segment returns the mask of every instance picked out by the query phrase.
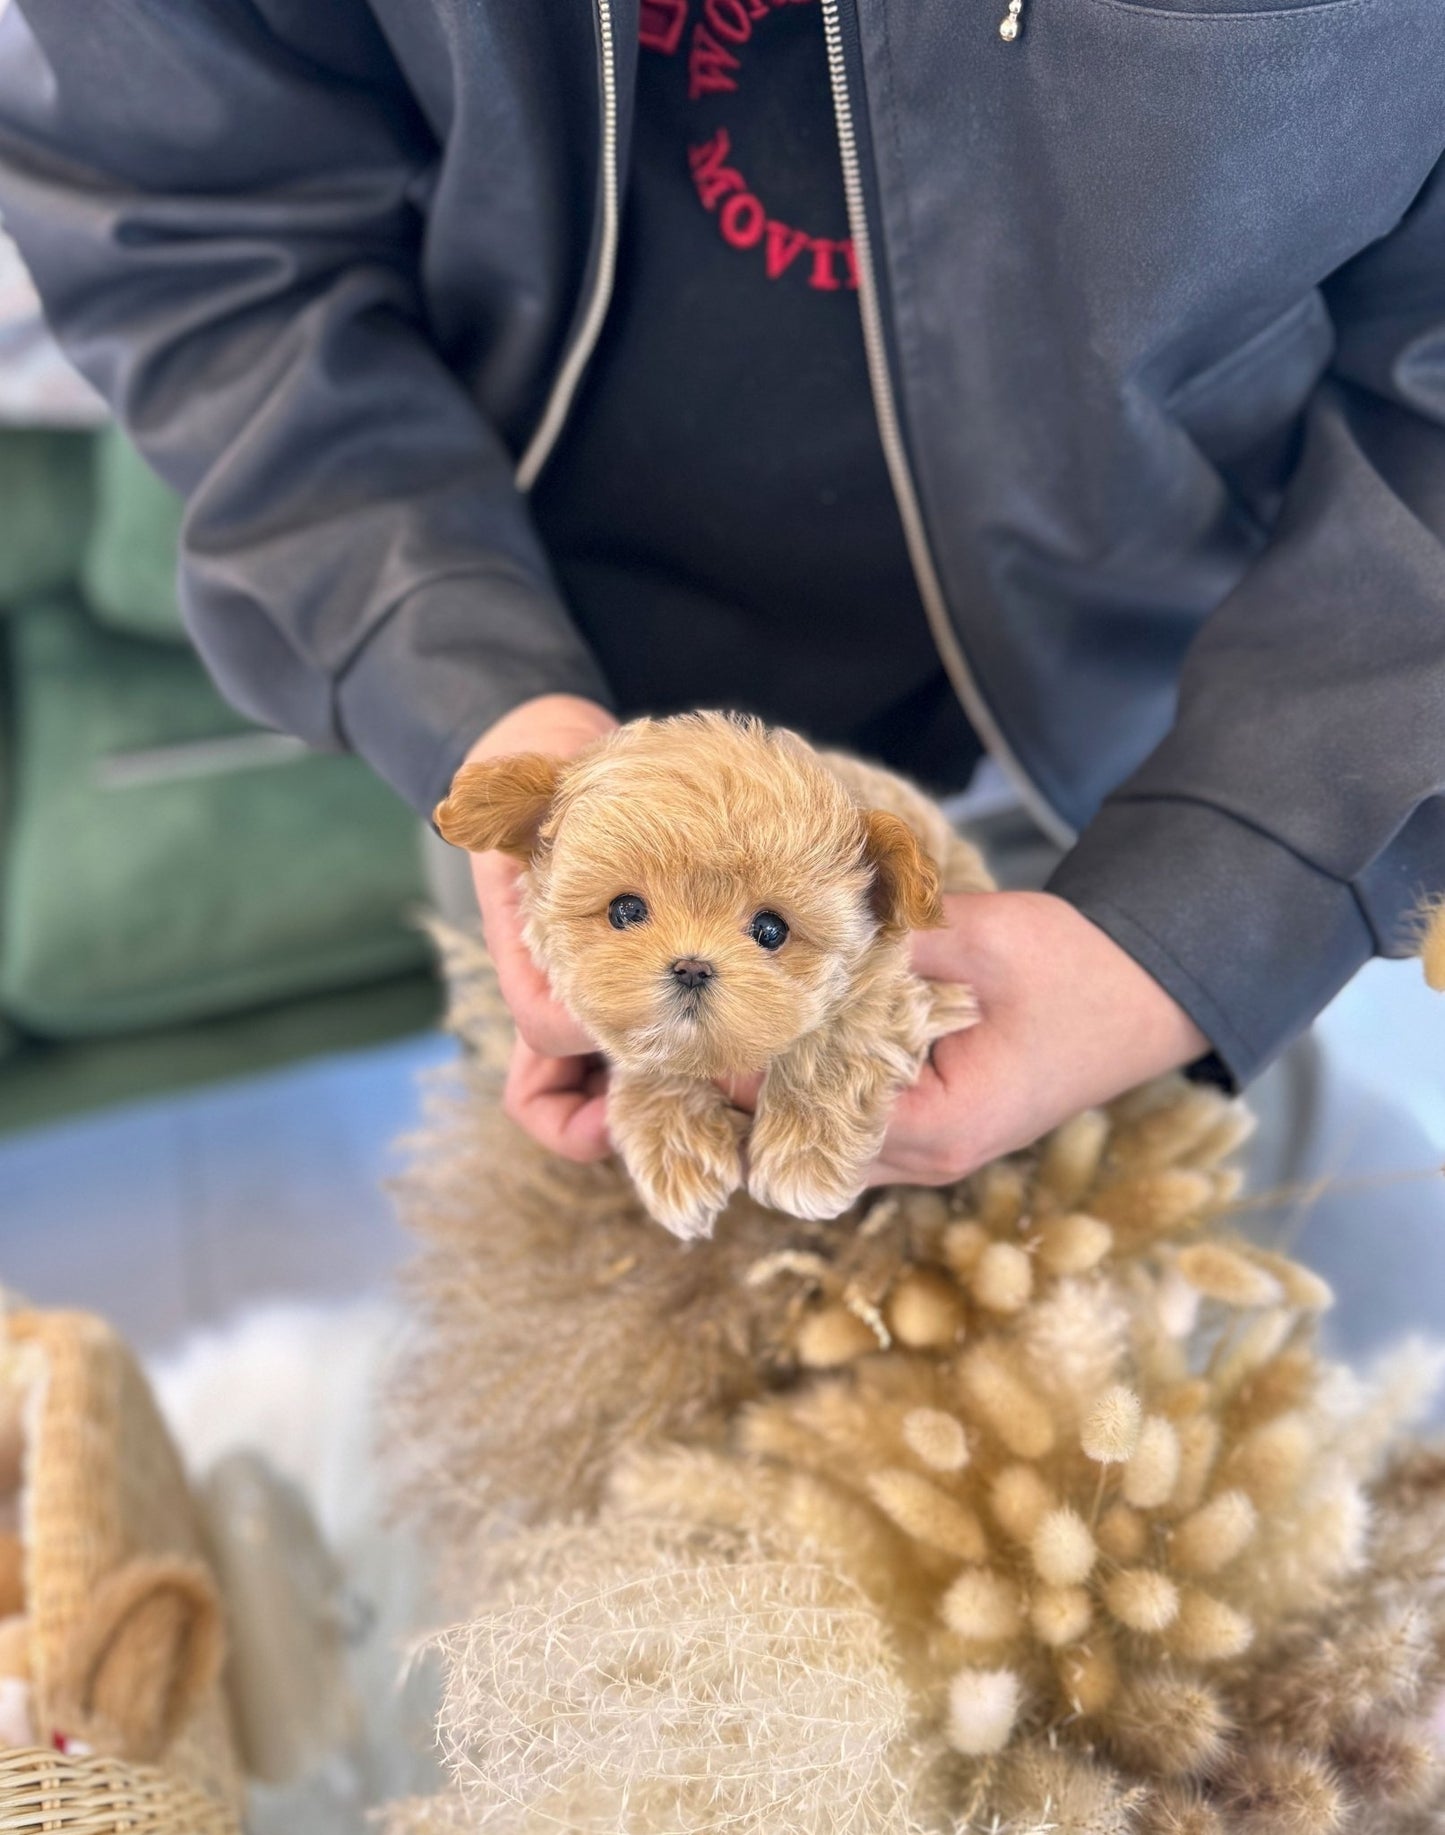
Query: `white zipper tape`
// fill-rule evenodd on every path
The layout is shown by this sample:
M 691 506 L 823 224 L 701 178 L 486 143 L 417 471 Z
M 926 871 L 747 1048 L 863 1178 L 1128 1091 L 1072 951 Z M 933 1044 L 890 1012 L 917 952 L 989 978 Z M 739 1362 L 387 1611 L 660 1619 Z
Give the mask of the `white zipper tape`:
M 615 279 L 620 220 L 618 156 L 618 101 L 615 48 L 610 0 L 595 0 L 599 47 L 601 110 L 601 170 L 602 210 L 601 239 L 592 292 L 579 331 L 558 372 L 539 423 L 516 469 L 515 480 L 522 492 L 531 490 L 556 445 L 599 337 L 608 309 Z

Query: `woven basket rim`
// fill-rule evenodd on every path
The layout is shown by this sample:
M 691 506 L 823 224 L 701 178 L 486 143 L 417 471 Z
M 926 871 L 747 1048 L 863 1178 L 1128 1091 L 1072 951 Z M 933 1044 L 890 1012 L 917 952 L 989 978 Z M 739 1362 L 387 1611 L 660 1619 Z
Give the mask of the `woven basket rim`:
M 157 1767 L 101 1755 L 65 1753 L 46 1747 L 0 1748 L 0 1832 L 50 1830 L 103 1835 L 130 1829 L 157 1835 L 241 1835 L 241 1825 L 222 1804 L 186 1780 Z

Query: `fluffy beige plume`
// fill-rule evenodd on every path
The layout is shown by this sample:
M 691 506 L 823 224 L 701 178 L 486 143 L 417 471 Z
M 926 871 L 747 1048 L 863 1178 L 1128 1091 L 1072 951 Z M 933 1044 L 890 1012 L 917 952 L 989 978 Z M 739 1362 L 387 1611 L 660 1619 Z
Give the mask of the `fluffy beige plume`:
M 1013 1337 L 1024 1377 L 1049 1408 L 1057 1432 L 1067 1437 L 1077 1434 L 1082 1416 L 1102 1390 L 1113 1383 L 1129 1355 L 1131 1318 L 1116 1283 L 1104 1278 L 1061 1278 L 1017 1316 Z
M 1105 1510 L 1097 1525 L 1096 1534 L 1100 1549 L 1112 1562 L 1129 1563 L 1140 1561 L 1150 1545 L 1151 1538 L 1149 1518 L 1141 1511 L 1123 1503 L 1115 1503 Z
M 954 1473 L 962 1470 L 969 1462 L 968 1440 L 962 1423 L 954 1416 L 936 1408 L 919 1407 L 907 1411 L 902 1420 L 902 1434 L 909 1448 L 926 1466 L 939 1473 Z
M 1165 1784 L 1144 1792 L 1131 1835 L 1227 1835 L 1227 1826 L 1221 1812 L 1196 1788 L 1188 1785 Z
M 811 1312 L 800 1324 L 795 1340 L 796 1355 L 806 1369 L 824 1370 L 845 1366 L 861 1356 L 882 1348 L 885 1337 L 856 1312 L 840 1303 Z
M 1236 1559 L 1254 1534 L 1258 1521 L 1258 1514 L 1248 1495 L 1238 1489 L 1221 1493 L 1187 1517 L 1173 1530 L 1169 1543 L 1169 1557 L 1172 1566 L 1182 1573 L 1194 1575 L 1212 1575 Z
M 1158 1633 L 1170 1628 L 1179 1614 L 1179 1597 L 1177 1585 L 1166 1575 L 1149 1569 L 1125 1569 L 1108 1577 L 1103 1586 L 1103 1597 L 1109 1611 L 1122 1624 L 1132 1630 L 1147 1633 Z
M 1177 1614 L 1169 1633 L 1169 1648 L 1188 1661 L 1200 1665 L 1223 1663 L 1243 1654 L 1253 1639 L 1253 1628 L 1249 1620 L 1231 1606 L 1193 1587 L 1185 1587 L 1180 1591 Z
M 1024 1624 L 1023 1599 L 1018 1585 L 1004 1573 L 980 1567 L 968 1567 L 962 1572 L 943 1596 L 940 1611 L 945 1624 L 963 1639 L 982 1643 L 1005 1642 L 1018 1635 Z
M 1022 1689 L 1018 1676 L 1008 1669 L 984 1670 L 970 1668 L 959 1671 L 949 1686 L 948 1738 L 955 1751 L 973 1758 L 997 1753 L 1005 1747 L 1013 1731 L 1021 1703 Z
M 1247 1132 L 1239 1109 L 1172 1078 L 1069 1124 L 1039 1146 L 943 1192 L 895 1190 L 867 1198 L 836 1223 L 799 1223 L 736 1199 L 711 1240 L 684 1250 L 642 1217 L 615 1172 L 543 1163 L 495 1114 L 502 1052 L 478 1035 L 460 1100 L 440 1109 L 401 1204 L 430 1249 L 414 1286 L 423 1327 L 402 1382 L 399 1456 L 460 1593 L 445 1727 L 453 1784 L 435 1806 L 399 1806 L 396 1835 L 564 1829 L 625 1835 L 831 1829 L 896 1835 L 1442 1835 L 1445 1801 L 1421 1723 L 1445 1678 L 1445 1460 L 1400 1455 L 1404 1425 L 1438 1372 L 1420 1356 L 1368 1380 L 1346 1380 L 1314 1338 L 1327 1290 L 1306 1268 L 1233 1235 L 1227 1156 Z M 461 1006 L 482 1034 L 487 1000 L 471 986 Z M 566 1530 L 517 1531 L 547 1517 L 575 1520 Z
M 979 1561 L 987 1555 L 987 1541 L 977 1514 L 918 1473 L 896 1468 L 872 1473 L 866 1487 L 880 1510 L 905 1533 L 929 1546 L 966 1561 Z
M 1232 1826 L 1243 1835 L 1336 1835 L 1345 1827 L 1349 1804 L 1331 1767 L 1322 1759 L 1282 1748 L 1256 1747 L 1239 1752 L 1220 1779 L 1218 1795 Z
M 1162 1416 L 1152 1415 L 1142 1421 L 1136 1446 L 1129 1457 L 1122 1484 L 1125 1501 L 1137 1509 L 1157 1509 L 1168 1502 L 1179 1477 L 1180 1449 L 1178 1433 L 1172 1423 Z
M 1102 1630 L 1093 1629 L 1085 1640 L 1060 1652 L 1056 1661 L 1056 1674 L 1059 1691 L 1070 1715 L 1087 1724 L 1105 1714 L 1117 1698 L 1122 1680 L 1114 1644 Z
M 901 1345 L 920 1350 L 941 1349 L 953 1346 L 962 1335 L 967 1314 L 965 1302 L 956 1285 L 940 1270 L 929 1268 L 914 1268 L 903 1274 L 891 1291 L 884 1314 L 888 1328 Z
M 963 1397 L 1011 1455 L 1024 1460 L 1044 1458 L 1052 1449 L 1056 1438 L 1053 1417 L 1035 1392 L 1017 1376 L 1004 1355 L 992 1346 L 980 1346 L 966 1353 L 958 1370 Z
M 1043 1517 L 1056 1507 L 1057 1500 L 1052 1489 L 1035 1466 L 1021 1463 L 1005 1466 L 992 1478 L 989 1491 L 989 1503 L 994 1517 L 1009 1536 L 1022 1543 L 1031 1541 Z
M 1427 984 L 1435 992 L 1445 992 L 1445 899 L 1439 899 L 1428 905 L 1423 915 L 1419 952 Z
M 1015 1243 L 995 1241 L 986 1247 L 974 1265 L 969 1278 L 969 1291 L 980 1306 L 994 1313 L 1005 1314 L 1017 1313 L 1026 1305 L 1033 1291 L 1033 1263 L 1026 1251 Z
M 1041 1227 L 1038 1239 L 1038 1260 L 1048 1273 L 1055 1276 L 1081 1275 L 1092 1272 L 1113 1249 L 1113 1232 L 1105 1222 L 1083 1214 L 1075 1213 L 1051 1220 Z
M 1146 1793 L 1130 1788 L 1104 1766 L 1042 1740 L 1026 1740 L 1015 1745 L 999 1763 L 991 1792 L 991 1805 L 1009 1828 L 1047 1835 L 1130 1835 Z
M 1111 1120 L 1103 1111 L 1095 1109 L 1082 1112 L 1061 1126 L 1044 1144 L 1038 1167 L 1038 1187 L 1050 1205 L 1061 1210 L 1075 1209 L 1097 1180 L 1102 1159 L 1112 1132 Z
M 1040 1579 L 1049 1585 L 1063 1587 L 1079 1585 L 1089 1578 L 1097 1558 L 1097 1545 L 1087 1522 L 1074 1508 L 1066 1506 L 1048 1512 L 1040 1521 L 1029 1543 L 1033 1565 Z
M 1215 1689 L 1199 1681 L 1164 1670 L 1145 1667 L 1132 1674 L 1110 1704 L 1104 1727 L 1109 1751 L 1132 1773 L 1162 1779 L 1203 1778 L 1226 1750 L 1230 1716 Z
M 982 1256 L 993 1240 L 982 1224 L 972 1219 L 952 1223 L 946 1228 L 941 1241 L 942 1261 L 959 1282 L 966 1282 Z
M 1143 1410 L 1138 1396 L 1127 1386 L 1116 1384 L 1106 1389 L 1096 1400 L 1085 1417 L 1081 1441 L 1083 1451 L 1089 1459 L 1102 1464 L 1122 1464 L 1130 1460 L 1138 1447 L 1143 1419 Z
M 1122 1245 L 1136 1250 L 1200 1224 L 1215 1200 L 1215 1186 L 1208 1175 L 1187 1169 L 1171 1169 L 1122 1177 L 1098 1192 L 1091 1201 L 1090 1212 L 1112 1227 Z
M 1284 1297 L 1282 1283 L 1255 1259 L 1228 1243 L 1208 1242 L 1191 1245 L 1179 1251 L 1177 1265 L 1186 1280 L 1205 1296 L 1230 1306 L 1248 1308 L 1277 1305 Z

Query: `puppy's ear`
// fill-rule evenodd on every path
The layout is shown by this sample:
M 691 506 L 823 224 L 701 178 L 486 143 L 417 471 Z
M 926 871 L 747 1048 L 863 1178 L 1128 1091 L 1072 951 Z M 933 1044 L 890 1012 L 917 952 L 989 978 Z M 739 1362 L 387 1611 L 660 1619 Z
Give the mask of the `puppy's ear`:
M 902 818 L 886 810 L 864 810 L 864 855 L 873 872 L 872 907 L 885 933 L 897 935 L 913 929 L 937 928 L 944 922 L 938 871 L 913 830 Z
M 526 862 L 532 857 L 540 829 L 558 787 L 560 760 L 537 753 L 522 753 L 465 765 L 456 774 L 447 797 L 438 805 L 432 817 L 439 832 L 450 843 L 473 852 L 498 849 Z

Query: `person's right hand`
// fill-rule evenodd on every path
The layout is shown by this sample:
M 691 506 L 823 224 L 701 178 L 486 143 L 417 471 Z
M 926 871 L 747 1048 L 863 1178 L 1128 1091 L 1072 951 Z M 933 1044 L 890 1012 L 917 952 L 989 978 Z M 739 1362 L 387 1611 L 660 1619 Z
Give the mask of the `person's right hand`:
M 504 1094 L 504 1112 L 540 1144 L 566 1158 L 581 1161 L 601 1159 L 610 1151 L 605 1122 L 605 1072 L 590 1036 L 554 995 L 524 942 L 520 908 L 521 866 L 507 855 L 493 851 L 470 856 L 485 941 L 496 967 L 501 991 L 518 1030 Z M 615 728 L 617 721 L 602 705 L 570 695 L 547 695 L 519 705 L 484 733 L 467 754 L 467 763 L 518 752 L 571 756 Z

